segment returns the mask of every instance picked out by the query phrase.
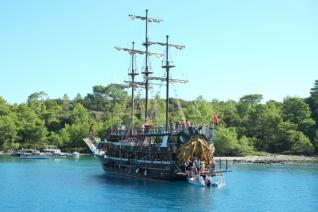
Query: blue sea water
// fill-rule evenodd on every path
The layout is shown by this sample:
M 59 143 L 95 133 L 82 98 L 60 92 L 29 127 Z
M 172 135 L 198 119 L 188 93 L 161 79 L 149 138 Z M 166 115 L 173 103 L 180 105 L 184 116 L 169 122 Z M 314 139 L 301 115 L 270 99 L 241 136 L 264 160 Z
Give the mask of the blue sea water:
M 201 188 L 182 182 L 171 182 L 134 179 L 122 177 L 112 177 L 104 174 L 98 160 L 90 156 L 81 157 L 78 161 L 72 158 L 66 159 L 44 160 L 23 160 L 13 157 L 0 155 L 0 212 L 11 211 L 298 211 L 318 211 L 318 164 L 312 163 L 301 163 L 266 165 L 249 165 L 237 164 L 231 165 L 232 172 L 225 174 L 225 186 L 220 188 Z

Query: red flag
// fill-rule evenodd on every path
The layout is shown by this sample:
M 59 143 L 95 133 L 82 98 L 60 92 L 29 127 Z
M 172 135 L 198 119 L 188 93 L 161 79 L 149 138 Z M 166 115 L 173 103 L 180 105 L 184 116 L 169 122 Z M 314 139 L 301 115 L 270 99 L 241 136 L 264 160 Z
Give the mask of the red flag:
M 220 124 L 219 123 L 219 122 L 218 118 L 216 114 L 214 114 L 213 117 L 213 119 L 216 125 Z

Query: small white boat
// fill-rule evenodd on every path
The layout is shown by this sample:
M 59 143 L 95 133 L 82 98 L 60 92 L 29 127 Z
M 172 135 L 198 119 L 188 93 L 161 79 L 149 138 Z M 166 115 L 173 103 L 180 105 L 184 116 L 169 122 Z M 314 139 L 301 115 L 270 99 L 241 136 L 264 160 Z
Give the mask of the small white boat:
M 76 151 L 72 153 L 72 156 L 76 158 L 79 158 L 80 157 L 80 153 Z
M 193 177 L 188 178 L 188 182 L 191 184 L 204 187 L 206 186 L 206 183 L 202 176 L 198 175 L 194 175 Z
M 21 159 L 48 159 L 48 156 L 45 154 L 40 152 L 40 151 L 32 149 L 23 149 L 18 153 L 20 153 L 18 157 Z
M 223 175 L 219 175 L 212 177 L 207 175 L 204 177 L 199 175 L 195 175 L 193 176 L 188 178 L 188 182 L 191 184 L 198 186 L 204 187 L 209 186 L 216 187 L 220 187 L 224 185 L 225 183 Z
M 65 158 L 66 156 L 66 154 L 61 152 L 61 150 L 60 149 L 52 148 L 45 148 L 47 149 L 43 149 L 44 154 L 45 154 L 50 158 Z

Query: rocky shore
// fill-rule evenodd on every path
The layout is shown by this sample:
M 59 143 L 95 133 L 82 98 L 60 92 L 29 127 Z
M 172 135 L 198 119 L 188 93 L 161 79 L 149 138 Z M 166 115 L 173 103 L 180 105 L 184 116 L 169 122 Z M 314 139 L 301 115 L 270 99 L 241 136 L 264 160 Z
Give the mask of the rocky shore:
M 228 161 L 234 163 L 259 163 L 268 164 L 279 163 L 298 162 L 318 162 L 318 157 L 316 156 L 308 157 L 310 156 L 305 156 L 287 155 L 268 155 L 264 156 L 254 156 L 234 157 L 215 157 L 215 160 Z

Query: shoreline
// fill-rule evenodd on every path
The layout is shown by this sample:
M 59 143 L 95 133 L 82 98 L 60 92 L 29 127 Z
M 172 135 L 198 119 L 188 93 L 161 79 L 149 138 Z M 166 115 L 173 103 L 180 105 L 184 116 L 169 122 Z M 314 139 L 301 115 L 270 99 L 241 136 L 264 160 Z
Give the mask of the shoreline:
M 314 156 L 294 155 L 281 155 L 269 154 L 271 155 L 259 156 L 250 155 L 244 156 L 220 156 L 214 157 L 214 160 L 217 161 L 221 160 L 222 161 L 226 161 L 233 163 L 258 163 L 269 164 L 278 163 L 299 162 L 318 162 L 318 156 Z M 10 155 L 10 153 L 5 153 L 7 152 L 0 151 L 0 155 Z M 88 153 L 81 153 L 80 155 L 82 156 L 87 155 L 92 155 Z M 67 154 L 71 155 L 71 152 Z
M 241 157 L 233 156 L 234 157 L 226 156 L 222 156 L 213 158 L 217 161 L 219 160 L 223 161 L 227 161 L 226 160 L 233 163 L 262 163 L 266 164 L 279 163 L 298 162 L 317 162 L 318 160 L 318 156 L 314 156 L 292 155 L 275 155 L 257 156 L 250 155 L 246 156 L 239 156 Z
M 94 154 L 88 153 L 80 153 L 80 156 L 89 156 Z M 5 152 L 0 151 L 0 155 L 11 155 L 11 153 Z M 67 157 L 68 156 L 72 156 L 72 153 L 65 153 Z

